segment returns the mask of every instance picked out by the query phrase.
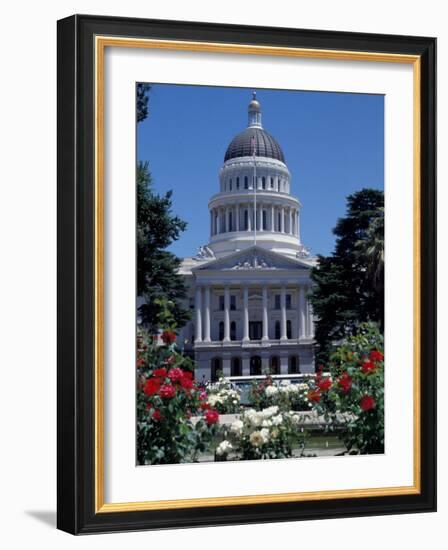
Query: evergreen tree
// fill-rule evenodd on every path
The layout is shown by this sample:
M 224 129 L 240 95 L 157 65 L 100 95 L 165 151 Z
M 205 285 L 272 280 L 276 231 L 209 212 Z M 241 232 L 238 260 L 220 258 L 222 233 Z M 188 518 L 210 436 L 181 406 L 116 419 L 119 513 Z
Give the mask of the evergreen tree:
M 383 262 L 384 196 L 382 191 L 371 189 L 364 189 L 347 197 L 347 215 L 339 219 L 333 232 L 336 236 L 336 242 L 333 254 L 327 257 L 318 256 L 318 265 L 310 272 L 314 284 L 310 298 L 316 318 L 317 361 L 326 361 L 331 344 L 351 334 L 360 323 L 370 321 L 377 322 L 382 328 L 384 313 L 383 267 L 378 262 Z
M 164 324 L 170 319 L 171 328 L 183 326 L 189 318 L 190 312 L 180 303 L 186 298 L 186 291 L 182 276 L 177 273 L 182 261 L 166 249 L 173 241 L 177 240 L 186 227 L 186 223 L 172 213 L 172 191 L 161 196 L 154 193 L 152 189 L 152 181 L 147 162 L 139 162 L 137 170 L 137 294 L 145 298 L 145 304 L 138 309 L 143 322 L 148 325 L 149 330 L 154 331 Z
M 160 328 L 174 328 L 183 326 L 190 317 L 190 311 L 183 306 L 182 302 L 186 296 L 186 289 L 182 278 L 178 273 L 181 260 L 165 249 L 177 240 L 188 224 L 172 214 L 172 190 L 161 196 L 155 193 L 152 187 L 152 180 L 148 162 L 138 162 L 137 173 L 137 294 L 145 299 L 145 303 L 139 307 L 139 315 L 150 331 L 155 332 Z M 150 84 L 137 83 L 137 121 L 141 122 L 149 116 L 149 98 Z

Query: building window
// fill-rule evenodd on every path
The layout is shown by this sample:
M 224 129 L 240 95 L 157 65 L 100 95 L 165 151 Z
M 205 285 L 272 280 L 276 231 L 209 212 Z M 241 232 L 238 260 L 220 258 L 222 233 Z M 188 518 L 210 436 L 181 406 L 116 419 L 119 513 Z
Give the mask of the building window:
M 268 211 L 264 210 L 262 212 L 262 228 L 263 230 L 267 230 L 267 212 Z
M 212 382 L 216 382 L 218 380 L 219 376 L 222 371 L 222 366 L 221 359 L 219 358 L 213 358 L 211 361 L 211 380 Z
M 231 376 L 242 376 L 241 359 L 237 357 L 231 359 Z
M 247 189 L 248 189 L 248 178 L 246 175 L 244 178 L 244 188 Z
M 240 180 L 238 176 L 236 179 L 236 189 L 239 190 L 240 184 Z
M 280 374 L 280 367 L 279 360 L 278 356 L 272 356 L 270 362 L 270 370 L 271 374 L 276 375 Z
M 293 357 L 289 357 L 288 364 L 288 374 L 298 374 L 300 373 L 299 362 L 299 358 L 295 356 L 291 356 Z
M 254 356 L 250 358 L 250 375 L 253 376 L 261 375 L 261 358 L 258 356 Z
M 287 335 L 287 339 L 291 339 L 292 337 L 292 324 L 290 320 L 287 320 L 286 327 L 287 331 L 286 329 Z
M 235 311 L 236 309 L 236 297 L 235 295 L 231 295 L 230 298 L 230 309 L 231 311 Z
M 230 339 L 233 341 L 237 340 L 236 339 L 236 322 L 234 321 L 233 320 L 230 324 Z
M 219 298 L 219 309 L 220 311 L 224 311 L 224 295 L 220 295 Z
M 276 340 L 280 340 L 281 331 L 280 326 L 280 321 L 276 320 L 278 321 L 275 321 L 275 338 Z
M 286 309 L 290 310 L 291 308 L 291 294 L 286 294 Z
M 262 189 L 266 189 L 266 178 L 264 177 L 262 177 Z
M 270 186 L 272 190 L 274 187 L 274 179 L 272 176 L 270 179 Z
M 223 341 L 224 337 L 224 322 L 222 321 L 220 322 L 219 323 L 219 341 Z
M 232 191 L 232 179 L 230 179 L 229 182 L 229 190 Z
M 281 309 L 281 296 L 278 294 L 276 294 L 275 297 L 275 302 L 274 309 L 279 310 Z
M 244 212 L 244 229 L 247 230 L 248 230 L 248 212 L 247 208 Z
M 278 212 L 277 218 L 277 222 L 278 228 L 277 227 L 278 232 L 281 232 L 281 212 Z
M 233 229 L 233 214 L 230 210 L 229 215 L 229 221 L 228 226 L 229 224 L 228 230 L 230 233 Z

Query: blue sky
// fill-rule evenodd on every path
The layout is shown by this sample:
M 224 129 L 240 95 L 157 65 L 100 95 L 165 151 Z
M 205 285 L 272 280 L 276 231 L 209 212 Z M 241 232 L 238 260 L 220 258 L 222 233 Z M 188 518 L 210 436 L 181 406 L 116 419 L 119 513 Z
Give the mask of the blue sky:
M 384 189 L 384 97 L 379 95 L 273 90 L 257 89 L 257 98 L 261 104 L 263 116 L 263 127 L 276 138 L 284 152 L 287 165 L 292 175 L 292 193 L 302 202 L 301 219 L 302 242 L 311 248 L 313 254 L 330 254 L 335 246 L 332 231 L 338 218 L 344 215 L 346 196 L 364 187 Z M 160 193 L 173 189 L 173 212 L 189 223 L 187 229 L 169 249 L 181 257 L 195 254 L 199 245 L 207 244 L 209 235 L 209 215 L 207 205 L 210 197 L 218 191 L 218 172 L 222 164 L 226 149 L 232 138 L 247 126 L 247 108 L 253 89 L 156 84 L 151 88 L 149 102 L 150 116 L 137 126 L 137 158 L 149 161 L 156 191 Z

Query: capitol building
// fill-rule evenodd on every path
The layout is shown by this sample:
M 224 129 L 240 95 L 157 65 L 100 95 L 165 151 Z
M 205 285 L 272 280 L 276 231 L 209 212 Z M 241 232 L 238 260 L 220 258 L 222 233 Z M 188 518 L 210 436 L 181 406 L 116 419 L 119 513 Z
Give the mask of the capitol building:
M 270 371 L 274 374 L 314 373 L 314 327 L 312 310 L 307 298 L 311 286 L 310 270 L 316 263 L 300 239 L 301 202 L 291 194 L 291 178 L 282 149 L 277 141 L 263 128 L 261 106 L 254 93 L 248 108 L 248 126 L 229 143 L 219 175 L 219 190 L 209 200 L 210 235 L 208 243 L 200 247 L 197 256 L 183 260 L 180 272 L 185 279 L 190 307 L 193 311 L 192 320 L 180 331 L 179 340 L 183 342 L 185 351 L 193 355 L 197 364 L 195 376 L 197 380 L 214 380 L 221 370 L 225 376 L 239 376 L 258 375 Z

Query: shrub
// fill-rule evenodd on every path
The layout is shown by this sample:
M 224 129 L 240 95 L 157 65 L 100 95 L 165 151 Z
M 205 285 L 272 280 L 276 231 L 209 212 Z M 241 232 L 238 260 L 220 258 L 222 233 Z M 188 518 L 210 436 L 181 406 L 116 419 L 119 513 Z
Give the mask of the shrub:
M 192 361 L 176 351 L 175 336 L 172 331 L 164 331 L 162 335 L 162 344 L 140 330 L 137 340 L 137 454 L 138 464 L 164 464 L 197 461 L 199 453 L 207 451 L 217 429 L 218 412 L 208 406 L 204 406 L 206 397 L 194 380 Z M 191 419 L 192 415 L 201 415 L 200 419 L 194 424 Z
M 277 406 L 283 411 L 305 411 L 310 410 L 310 404 L 308 396 L 309 386 L 307 383 L 292 383 L 288 380 L 283 380 L 279 383 L 277 383 L 269 376 L 264 380 L 253 382 L 249 394 L 249 401 L 251 406 L 257 410 L 272 406 Z
M 384 453 L 384 350 L 383 337 L 374 323 L 365 323 L 360 326 L 356 334 L 348 338 L 337 347 L 330 356 L 330 360 L 325 369 L 331 373 L 327 378 L 319 372 L 313 387 L 309 394 L 315 410 L 324 415 L 333 428 L 343 421 L 344 427 L 341 437 L 350 453 L 375 454 Z
M 212 384 L 207 385 L 205 389 L 207 393 L 207 402 L 211 407 L 216 409 L 220 414 L 226 414 L 239 413 L 241 409 L 240 400 L 240 392 L 232 387 L 231 383 L 225 378 L 222 375 L 217 382 Z

